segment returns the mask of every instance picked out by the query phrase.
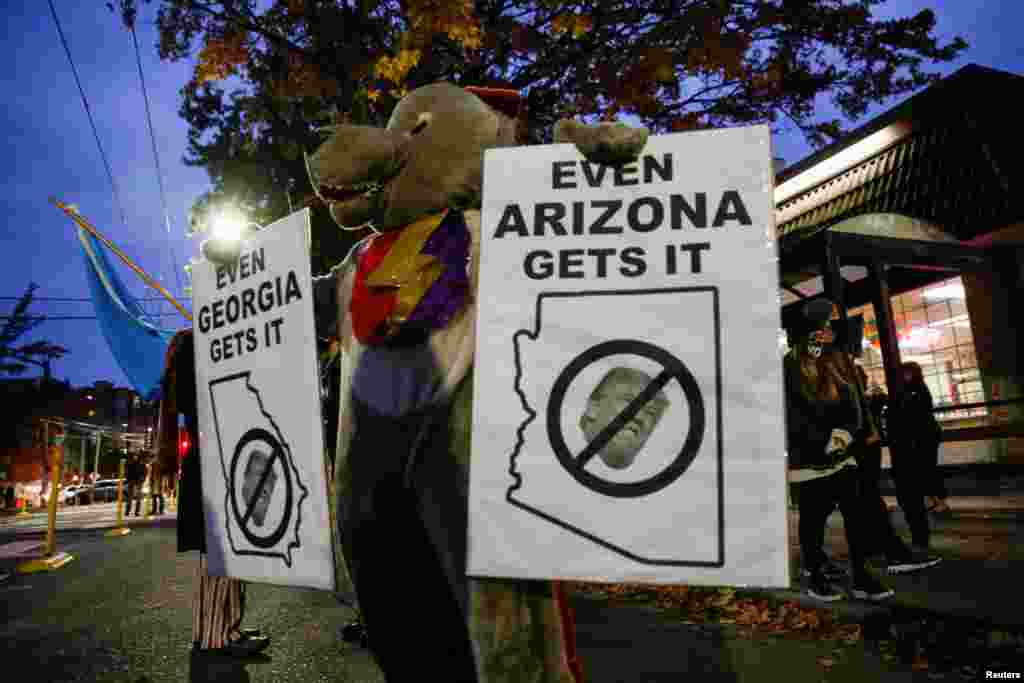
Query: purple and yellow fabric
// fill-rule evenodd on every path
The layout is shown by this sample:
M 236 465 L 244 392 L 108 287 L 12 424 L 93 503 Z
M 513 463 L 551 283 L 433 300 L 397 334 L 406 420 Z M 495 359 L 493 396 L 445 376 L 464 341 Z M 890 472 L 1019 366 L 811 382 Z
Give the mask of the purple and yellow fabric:
M 359 257 L 350 308 L 355 336 L 362 343 L 370 345 L 384 344 L 406 327 L 414 327 L 426 331 L 443 328 L 465 306 L 469 290 L 468 266 L 470 239 L 461 211 L 445 211 L 422 219 L 398 231 L 383 234 L 374 238 Z

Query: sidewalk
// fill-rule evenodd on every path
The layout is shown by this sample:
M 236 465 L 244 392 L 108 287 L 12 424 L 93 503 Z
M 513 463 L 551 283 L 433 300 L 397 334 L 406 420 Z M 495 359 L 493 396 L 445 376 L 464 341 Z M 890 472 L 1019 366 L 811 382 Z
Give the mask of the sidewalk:
M 628 599 L 570 591 L 576 617 L 578 647 L 588 683 L 677 683 L 683 679 L 726 683 L 783 680 L 787 683 L 830 683 L 926 681 L 982 681 L 986 670 L 1024 673 L 1024 624 L 1019 614 L 1019 576 L 1024 568 L 1024 517 L 1007 501 L 953 498 L 954 514 L 935 520 L 936 549 L 947 558 L 940 566 L 916 574 L 885 578 L 898 591 L 895 599 L 880 605 L 846 600 L 826 606 L 799 593 L 799 576 L 788 590 L 735 590 L 735 596 L 796 618 L 753 626 L 724 610 L 710 610 L 699 618 L 679 604 L 658 599 L 653 590 Z M 58 545 L 69 550 L 77 559 L 59 571 L 0 580 L 0 657 L 18 669 L 33 670 L 40 681 L 102 680 L 117 683 L 204 681 L 270 683 L 343 680 L 370 683 L 383 681 L 368 652 L 341 641 L 337 632 L 353 615 L 328 593 L 263 584 L 248 585 L 246 624 L 263 628 L 274 638 L 265 662 L 189 657 L 188 648 L 196 567 L 195 554 L 176 554 L 174 518 L 169 515 L 136 525 L 134 534 L 107 540 L 100 529 L 58 533 Z M 827 548 L 836 557 L 845 553 L 840 515 L 833 515 L 828 531 Z M 415 574 L 411 569 L 409 586 L 396 586 L 396 597 L 416 611 Z M 897 511 L 892 518 L 904 536 L 902 517 Z
M 985 680 L 985 670 L 1024 673 L 1024 614 L 1021 609 L 1020 577 L 1024 572 L 1024 495 L 992 497 L 970 496 L 949 499 L 952 513 L 932 518 L 933 549 L 945 559 L 940 565 L 917 573 L 881 577 L 897 594 L 880 604 L 848 599 L 825 605 L 801 592 L 795 512 L 789 515 L 793 581 L 789 589 L 736 589 L 736 600 L 778 612 L 798 606 L 809 620 L 832 620 L 839 627 L 820 629 L 818 634 L 786 628 L 777 622 L 754 626 L 733 625 L 720 614 L 696 620 L 675 602 L 642 595 L 620 599 L 577 591 L 572 601 L 577 612 L 579 649 L 589 672 L 588 683 L 676 681 L 681 672 L 700 673 L 700 681 L 744 681 L 785 679 L 789 683 L 821 681 Z M 842 560 L 848 554 L 840 514 L 831 516 L 826 539 L 827 552 Z M 910 538 L 901 512 L 891 512 L 898 533 Z M 620 626 L 632 635 L 623 639 Z

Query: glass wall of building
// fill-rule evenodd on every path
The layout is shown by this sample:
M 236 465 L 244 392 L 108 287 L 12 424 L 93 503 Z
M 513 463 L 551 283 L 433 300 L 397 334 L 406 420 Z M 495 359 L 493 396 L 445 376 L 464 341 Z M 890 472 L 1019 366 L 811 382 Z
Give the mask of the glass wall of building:
M 922 368 L 924 377 L 937 407 L 979 403 L 985 400 L 961 278 L 954 277 L 892 298 L 893 313 L 901 357 L 904 362 L 917 362 Z M 873 306 L 869 304 L 849 311 L 850 316 L 863 315 L 865 320 L 863 355 L 860 360 L 868 376 L 869 391 L 887 391 L 878 333 Z M 941 411 L 935 415 L 941 421 L 954 421 L 984 416 L 988 411 L 983 408 Z

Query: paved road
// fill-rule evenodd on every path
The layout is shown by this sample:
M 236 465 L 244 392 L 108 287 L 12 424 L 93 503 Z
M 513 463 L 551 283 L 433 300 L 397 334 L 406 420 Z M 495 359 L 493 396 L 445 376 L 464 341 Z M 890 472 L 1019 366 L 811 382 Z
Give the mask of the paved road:
M 340 641 L 336 633 L 354 614 L 325 592 L 256 584 L 249 585 L 247 624 L 263 628 L 274 639 L 265 659 L 241 661 L 215 655 L 192 655 L 189 650 L 192 593 L 197 562 L 196 555 L 174 553 L 174 528 L 165 520 L 137 530 L 128 536 L 109 540 L 95 531 L 67 534 L 64 548 L 75 556 L 74 562 L 55 572 L 14 578 L 0 584 L 0 661 L 7 667 L 31 673 L 31 680 L 63 683 L 93 681 L 116 683 L 248 682 L 263 683 L 380 683 L 384 680 L 368 652 Z M 589 683 L 677 683 L 684 674 L 700 676 L 695 680 L 727 683 L 773 680 L 783 671 L 788 683 L 821 682 L 823 673 L 817 659 L 829 655 L 833 662 L 825 681 L 914 681 L 908 667 L 896 667 L 862 644 L 839 653 L 835 643 L 742 639 L 731 626 L 683 624 L 679 618 L 642 607 L 612 607 L 600 602 L 576 601 L 580 650 Z M 415 577 L 405 586 L 396 586 L 397 598 L 408 601 L 409 609 L 416 609 Z M 410 643 L 410 656 L 415 656 L 415 643 Z
M 107 539 L 98 528 L 114 524 L 113 505 L 63 510 L 57 548 L 75 555 L 72 563 L 54 572 L 0 579 L 0 660 L 4 666 L 32 672 L 31 679 L 59 683 L 74 681 L 108 681 L 115 683 L 206 681 L 276 683 L 323 681 L 378 683 L 383 680 L 369 653 L 339 640 L 338 631 L 354 614 L 325 592 L 252 583 L 249 587 L 247 625 L 261 627 L 274 638 L 266 659 L 242 662 L 219 656 L 190 654 L 191 607 L 197 562 L 196 553 L 176 554 L 174 517 L 135 522 L 132 535 Z M 842 648 L 835 642 L 744 638 L 734 626 L 683 623 L 680 617 L 640 606 L 610 606 L 605 603 L 577 600 L 578 643 L 590 683 L 675 683 L 688 674 L 701 681 L 743 682 L 785 679 L 789 683 L 864 681 L 962 681 L 956 673 L 912 672 L 909 664 L 890 661 L 864 643 Z M 966 611 L 990 613 L 1002 603 L 1010 615 L 1018 608 L 1015 600 L 1023 542 L 1019 514 L 980 512 L 978 505 L 938 524 L 937 541 L 966 558 L 945 563 L 942 570 L 899 578 L 900 595 L 919 593 L 923 602 L 934 602 L 941 589 L 947 600 L 958 599 Z M 42 541 L 38 519 L 5 519 L 0 527 L 0 574 Z M 395 587 L 397 598 L 417 609 L 415 575 L 404 585 Z M 830 524 L 829 547 L 842 552 L 838 514 Z M 1005 560 L 982 560 L 988 553 L 1002 554 Z

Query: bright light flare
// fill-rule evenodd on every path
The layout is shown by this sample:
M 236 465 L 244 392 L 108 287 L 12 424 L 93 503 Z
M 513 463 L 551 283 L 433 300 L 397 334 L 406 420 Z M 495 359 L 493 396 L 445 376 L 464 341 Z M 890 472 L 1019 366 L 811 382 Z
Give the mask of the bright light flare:
M 212 222 L 212 236 L 215 240 L 229 242 L 235 242 L 240 241 L 247 227 L 247 221 L 238 211 L 226 209 L 219 212 L 214 218 Z

